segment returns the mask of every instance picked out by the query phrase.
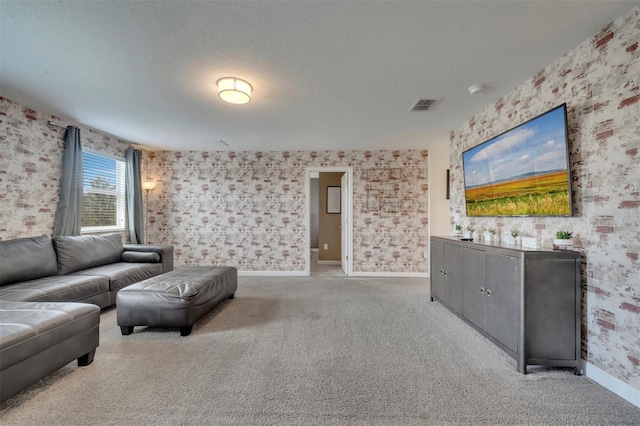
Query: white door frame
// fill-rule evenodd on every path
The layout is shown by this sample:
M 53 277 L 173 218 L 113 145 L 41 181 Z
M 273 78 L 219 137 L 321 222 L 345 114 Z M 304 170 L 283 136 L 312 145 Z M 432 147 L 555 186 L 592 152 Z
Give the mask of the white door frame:
M 340 228 L 341 240 L 341 267 L 345 274 L 345 275 L 349 276 L 350 272 L 348 260 L 350 257 L 347 249 L 351 246 L 348 239 L 348 225 L 350 222 L 347 214 L 341 214 L 341 224 Z M 348 173 L 343 173 L 341 180 L 341 200 L 342 210 L 346 211 L 350 210 L 350 202 L 349 195 L 351 184 Z
M 353 171 L 352 167 L 307 167 L 305 174 L 305 191 L 306 197 L 305 222 L 306 235 L 305 240 L 305 275 L 310 277 L 311 273 L 310 238 L 311 238 L 310 219 L 310 184 L 311 186 L 310 175 L 311 172 L 343 172 L 348 174 L 349 182 L 351 182 L 351 191 L 347 194 L 349 200 L 347 209 L 341 211 L 341 214 L 346 214 L 348 222 L 347 233 L 348 253 L 348 259 L 347 259 L 349 275 L 351 275 L 353 268 L 353 227 L 352 223 L 353 189 Z

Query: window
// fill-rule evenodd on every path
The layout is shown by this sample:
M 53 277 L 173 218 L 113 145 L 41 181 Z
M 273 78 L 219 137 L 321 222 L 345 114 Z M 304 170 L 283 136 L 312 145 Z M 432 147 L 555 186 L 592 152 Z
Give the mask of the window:
M 90 151 L 83 151 L 84 178 L 82 216 L 81 226 L 83 233 L 102 231 L 120 230 L 125 229 L 125 160 Z

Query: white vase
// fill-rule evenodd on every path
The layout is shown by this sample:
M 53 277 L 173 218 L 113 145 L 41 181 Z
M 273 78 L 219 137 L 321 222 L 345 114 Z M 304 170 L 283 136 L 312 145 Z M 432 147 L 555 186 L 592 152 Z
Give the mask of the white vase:
M 505 243 L 509 245 L 516 245 L 516 238 L 510 235 L 508 236 L 506 236 Z
M 522 237 L 522 248 L 540 249 L 541 247 L 536 237 Z
M 573 239 L 554 239 L 553 241 L 553 245 L 558 247 L 565 248 L 573 246 Z

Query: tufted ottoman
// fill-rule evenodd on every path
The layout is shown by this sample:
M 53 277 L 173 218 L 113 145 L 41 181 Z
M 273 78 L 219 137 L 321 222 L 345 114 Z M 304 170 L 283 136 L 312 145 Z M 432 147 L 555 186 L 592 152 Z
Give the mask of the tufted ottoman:
M 208 313 L 222 301 L 228 298 L 232 299 L 237 288 L 237 269 L 229 266 L 191 266 L 182 268 L 156 276 L 126 287 L 118 292 L 116 297 L 117 321 L 123 335 L 128 335 L 132 333 L 135 326 L 179 327 L 181 336 L 190 335 L 193 324 Z

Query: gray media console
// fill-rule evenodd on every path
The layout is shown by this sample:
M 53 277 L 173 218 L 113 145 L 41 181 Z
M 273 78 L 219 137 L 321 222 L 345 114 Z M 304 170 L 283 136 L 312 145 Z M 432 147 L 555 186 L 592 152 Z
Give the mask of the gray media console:
M 519 373 L 526 373 L 527 365 L 541 365 L 573 367 L 575 374 L 581 374 L 581 260 L 580 253 L 573 251 L 523 249 L 498 243 L 468 242 L 449 237 L 431 237 L 431 301 L 436 300 L 470 324 L 515 359 Z

